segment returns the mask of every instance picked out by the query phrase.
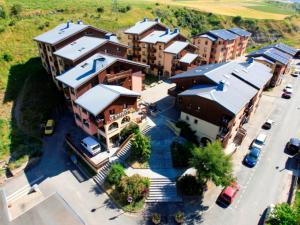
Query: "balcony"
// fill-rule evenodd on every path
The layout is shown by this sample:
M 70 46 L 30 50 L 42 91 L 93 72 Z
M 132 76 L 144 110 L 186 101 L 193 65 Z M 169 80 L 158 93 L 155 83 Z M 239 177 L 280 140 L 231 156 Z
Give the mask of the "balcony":
M 131 69 L 117 73 L 113 74 L 108 74 L 106 75 L 107 79 L 108 84 L 109 83 L 122 79 L 129 77 L 132 75 L 132 70 Z
M 254 107 L 253 103 L 251 106 L 246 108 L 245 110 L 245 114 L 248 115 L 253 111 L 253 105 Z
M 128 109 L 124 109 L 122 112 L 115 114 L 110 115 L 109 121 L 111 122 L 121 118 L 129 114 L 134 112 L 135 110 L 132 108 Z
M 177 94 L 176 87 L 177 86 L 170 88 L 168 90 L 168 95 L 176 97 L 178 93 Z

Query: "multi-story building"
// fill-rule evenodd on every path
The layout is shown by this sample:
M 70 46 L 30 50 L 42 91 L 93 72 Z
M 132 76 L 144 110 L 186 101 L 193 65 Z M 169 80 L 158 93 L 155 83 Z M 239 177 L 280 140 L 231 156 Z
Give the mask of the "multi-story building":
M 246 134 L 246 130 L 242 127 L 249 119 L 251 114 L 255 112 L 264 89 L 268 84 L 272 76 L 271 69 L 263 64 L 250 60 L 249 62 L 239 63 L 235 61 L 217 64 L 203 65 L 183 73 L 174 76 L 169 79 L 177 85 L 173 89 L 169 90 L 169 94 L 176 96 L 176 102 L 181 112 L 180 119 L 188 123 L 192 130 L 196 131 L 196 134 L 200 142 L 204 144 L 208 141 L 213 141 L 217 139 L 221 140 L 225 148 L 229 144 L 235 144 L 237 145 L 241 143 Z
M 190 43 L 189 42 L 175 41 L 164 50 L 164 62 L 163 64 L 164 76 L 169 77 L 174 75 L 188 70 L 203 64 L 207 64 L 205 62 L 199 54 L 198 56 L 198 48 Z
M 54 52 L 63 47 L 73 42 L 79 38 L 85 36 L 104 38 L 109 32 L 85 24 L 84 25 L 82 21 L 78 20 L 76 24 L 70 21 L 66 23 L 61 24 L 54 28 L 34 38 L 35 41 L 37 42 L 40 56 L 43 66 L 46 70 L 49 73 L 53 76 L 53 80 L 59 73 L 59 63 L 54 53 Z
M 223 29 L 217 30 L 212 30 L 205 33 L 200 34 L 193 37 L 193 44 L 199 48 L 199 53 L 205 60 L 209 64 L 213 63 L 217 63 L 224 62 L 235 59 L 235 58 L 244 54 L 246 48 L 250 37 L 252 34 L 240 28 L 232 28 L 227 30 Z
M 291 66 L 291 62 L 294 56 L 297 54 L 297 50 L 283 44 L 274 44 L 276 45 L 271 45 L 263 48 L 259 50 L 253 52 L 247 55 L 247 57 L 252 58 L 256 61 L 257 61 L 266 65 L 272 69 L 273 75 L 270 85 L 274 87 L 280 84 L 284 75 L 289 73 L 290 71 Z
M 141 57 L 140 62 L 150 65 L 150 71 L 152 74 L 160 76 L 163 75 L 164 63 L 164 50 L 176 41 L 179 41 L 184 42 L 188 39 L 181 34 L 180 33 L 178 28 L 176 28 L 172 31 L 168 28 L 164 31 L 157 31 L 159 30 L 154 31 L 142 39 L 140 41 L 141 53 Z
M 107 55 L 115 56 L 123 58 L 127 58 L 127 46 L 118 42 L 117 40 L 110 40 L 111 36 L 106 38 L 100 38 L 84 36 L 56 51 L 54 53 L 58 62 L 58 73 L 60 74 L 73 67 L 95 54 L 100 53 Z
M 84 130 L 88 134 L 96 137 L 105 148 L 110 149 L 119 146 L 120 137 L 120 133 L 124 127 L 126 127 L 130 122 L 134 122 L 134 114 L 137 110 L 137 99 L 140 95 L 135 92 L 120 86 L 99 84 L 86 91 L 86 92 L 76 99 L 73 108 L 74 115 L 76 124 Z
M 146 18 L 145 17 L 142 21 L 138 21 L 135 25 L 124 31 L 124 32 L 127 36 L 128 46 L 128 58 L 133 60 L 136 61 L 141 61 L 141 53 L 140 40 L 142 39 L 149 34 L 156 30 L 160 30 L 162 31 L 166 29 L 166 27 L 160 23 L 160 22 L 159 18 L 155 18 L 154 20 L 150 20 Z
M 74 101 L 88 90 L 95 86 L 99 84 L 118 85 L 137 92 L 141 92 L 143 88 L 143 83 L 144 75 L 143 70 L 149 66 L 136 62 L 122 58 L 115 57 L 97 53 L 61 75 L 57 76 L 56 78 L 62 85 L 65 96 L 72 104 L 74 107 Z

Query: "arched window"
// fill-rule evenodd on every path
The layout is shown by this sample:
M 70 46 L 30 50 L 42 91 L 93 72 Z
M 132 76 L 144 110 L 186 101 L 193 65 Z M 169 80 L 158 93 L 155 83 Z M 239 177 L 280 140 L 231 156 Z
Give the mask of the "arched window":
M 115 122 L 111 124 L 108 129 L 109 131 L 115 129 L 117 129 L 119 127 L 117 122 Z
M 122 124 L 130 122 L 130 117 L 128 116 L 126 116 L 122 119 L 121 124 Z
M 211 143 L 211 140 L 210 139 L 206 137 L 202 137 L 200 141 L 203 145 L 204 146 L 205 146 L 209 143 Z

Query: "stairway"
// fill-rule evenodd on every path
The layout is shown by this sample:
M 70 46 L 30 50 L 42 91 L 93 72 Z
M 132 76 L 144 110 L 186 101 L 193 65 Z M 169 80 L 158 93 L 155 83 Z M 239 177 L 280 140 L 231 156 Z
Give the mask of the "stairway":
M 147 125 L 141 132 L 143 135 L 147 135 L 149 132 L 153 127 L 154 126 Z
M 131 145 L 132 145 L 131 141 L 128 141 L 128 142 L 123 148 L 120 152 L 117 153 L 118 161 L 118 162 L 123 163 L 125 162 L 126 158 L 130 155 Z
M 149 195 L 146 200 L 147 203 L 160 202 L 182 202 L 182 198 L 177 194 L 176 181 L 171 179 L 162 177 L 163 178 L 151 178 L 150 181 Z
M 96 183 L 97 184 L 101 186 L 102 186 L 106 178 L 106 177 L 108 174 L 111 167 L 111 163 L 109 162 L 107 162 L 100 170 L 93 178 L 93 179 Z

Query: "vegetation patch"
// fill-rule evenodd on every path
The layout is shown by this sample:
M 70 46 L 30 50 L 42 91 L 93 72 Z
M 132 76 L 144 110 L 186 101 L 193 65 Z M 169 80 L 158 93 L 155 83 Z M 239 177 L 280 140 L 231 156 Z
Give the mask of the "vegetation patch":
M 193 155 L 192 154 L 193 148 L 194 150 L 194 146 L 192 143 L 188 142 L 184 144 L 177 141 L 173 141 L 171 145 L 171 150 L 173 167 L 178 168 L 184 168 L 189 166 L 189 161 Z
M 199 181 L 195 176 L 191 175 L 183 175 L 185 176 L 181 177 L 178 179 L 176 184 L 182 195 L 191 196 L 197 196 L 202 195 L 203 191 L 205 187 L 205 184 L 200 182 Z

